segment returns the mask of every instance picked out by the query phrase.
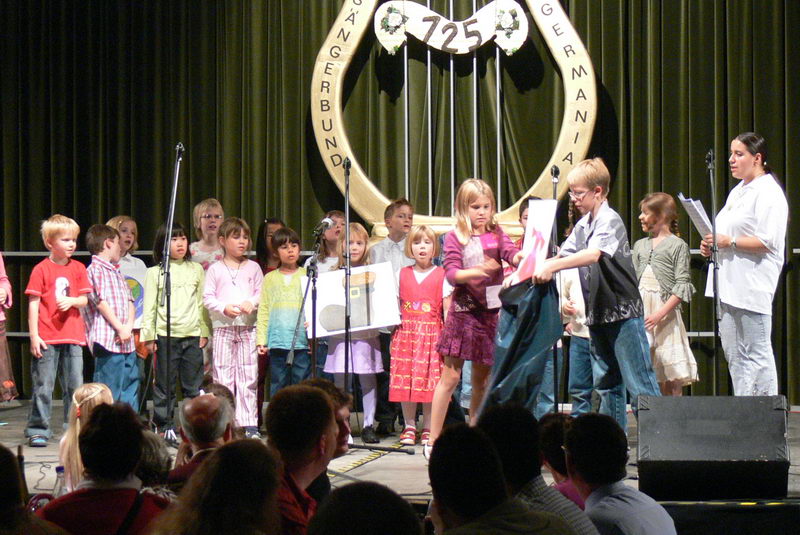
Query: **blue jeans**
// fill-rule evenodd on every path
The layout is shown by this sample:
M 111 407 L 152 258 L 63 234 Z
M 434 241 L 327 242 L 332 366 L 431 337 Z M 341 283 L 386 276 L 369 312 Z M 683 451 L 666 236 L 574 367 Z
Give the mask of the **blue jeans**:
M 130 404 L 137 411 L 138 407 L 139 369 L 137 362 L 138 358 L 135 351 L 128 353 L 115 353 L 98 344 L 94 344 L 93 351 L 95 358 L 95 369 L 93 378 L 94 382 L 106 384 L 111 390 L 114 400 Z
M 571 335 L 569 350 L 569 368 L 568 387 L 572 403 L 571 417 L 576 417 L 591 411 L 591 396 L 593 388 L 593 371 L 595 367 L 591 352 L 591 344 L 589 339 Z
M 471 404 L 472 390 L 471 379 L 472 365 L 472 361 L 464 361 L 461 374 L 459 398 L 460 406 L 464 409 L 469 409 Z
M 552 349 L 546 354 L 546 362 L 539 392 L 535 403 L 534 414 L 537 420 L 541 419 L 547 412 L 552 412 L 555 404 L 554 390 L 553 359 Z M 561 347 L 557 349 L 558 376 L 560 379 L 563 369 L 563 352 Z
M 637 317 L 610 323 L 590 326 L 590 332 L 594 366 L 594 386 L 600 396 L 600 413 L 612 416 L 626 431 L 627 420 L 625 406 L 625 389 L 630 393 L 634 415 L 638 414 L 638 399 L 639 395 L 661 396 L 660 391 L 652 365 L 648 342 L 646 337 L 643 318 Z
M 286 386 L 297 384 L 310 377 L 311 371 L 310 355 L 308 349 L 295 349 L 293 364 L 287 367 L 287 359 L 290 349 L 271 348 L 269 351 L 270 363 L 270 397 L 274 396 L 278 390 Z
M 24 436 L 43 435 L 49 439 L 52 435 L 50 424 L 52 401 L 52 394 L 55 383 L 56 374 L 60 370 L 64 416 L 64 430 L 69 420 L 69 412 L 74 391 L 83 384 L 83 352 L 81 346 L 73 344 L 48 344 L 48 348 L 42 351 L 42 358 L 31 358 L 32 397 L 29 416 Z
M 332 382 L 334 379 L 333 374 L 325 372 L 324 369 L 326 363 L 328 350 L 328 338 L 320 338 L 317 342 L 316 367 L 317 369 L 316 377 L 326 379 Z

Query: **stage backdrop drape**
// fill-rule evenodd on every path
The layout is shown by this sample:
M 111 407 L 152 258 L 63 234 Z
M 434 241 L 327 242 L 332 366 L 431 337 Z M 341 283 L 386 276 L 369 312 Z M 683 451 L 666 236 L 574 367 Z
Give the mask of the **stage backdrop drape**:
M 279 216 L 305 236 L 325 210 L 342 207 L 342 196 L 327 175 L 315 146 L 309 115 L 311 73 L 316 54 L 340 8 L 341 0 L 125 1 L 4 1 L 0 21 L 0 185 L 2 196 L 2 248 L 7 251 L 42 250 L 38 223 L 54 211 L 71 215 L 85 228 L 119 213 L 129 213 L 139 222 L 141 248 L 147 249 L 168 205 L 175 143 L 182 141 L 187 148 L 178 196 L 176 220 L 190 226 L 192 204 L 211 195 L 221 200 L 228 214 L 242 215 L 255 229 L 265 216 Z M 768 138 L 771 164 L 785 185 L 790 202 L 800 162 L 800 102 L 800 52 L 790 36 L 800 25 L 800 3 L 776 0 L 671 0 L 573 0 L 562 2 L 592 56 L 598 79 L 600 110 L 591 153 L 606 158 L 614 178 L 610 201 L 629 225 L 632 241 L 643 236 L 636 222 L 639 200 L 649 191 L 683 192 L 711 204 L 703 157 L 712 146 L 717 153 L 717 194 L 721 202 L 735 182 L 725 168 L 729 140 L 741 131 L 756 130 Z M 561 78 L 533 24 L 530 41 L 514 56 L 502 59 L 504 156 L 501 205 L 506 206 L 524 192 L 546 163 L 559 132 L 563 104 Z M 345 113 L 349 137 L 363 167 L 389 198 L 403 194 L 403 104 L 402 55 L 390 56 L 368 35 L 351 67 Z M 471 175 L 473 158 L 477 156 L 482 177 L 495 185 L 495 60 L 492 46 L 479 50 L 480 152 L 471 154 L 471 59 L 456 60 L 456 175 L 458 182 Z M 773 324 L 781 387 L 793 403 L 800 403 L 799 356 L 798 278 L 792 252 L 775 300 Z M 432 202 L 436 214 L 450 214 L 448 67 L 445 55 L 433 53 L 432 101 L 435 187 Z M 424 48 L 413 38 L 410 43 L 411 199 L 424 212 L 427 208 Z M 10 331 L 26 330 L 25 300 L 21 295 L 33 260 L 7 260 L 18 298 L 7 325 Z M 685 313 L 690 331 L 711 331 L 711 301 L 698 295 Z M 702 381 L 691 390 L 696 394 L 710 394 L 713 374 L 708 356 L 709 338 L 694 341 Z M 27 345 L 11 344 L 21 390 L 29 394 Z M 455 20 L 471 14 L 471 0 L 456 0 Z M 788 248 L 800 247 L 797 220 L 790 220 Z M 681 231 L 695 249 L 699 240 L 682 214 Z M 701 290 L 706 277 L 696 261 L 693 282 Z M 728 393 L 724 360 L 718 372 L 721 393 Z M 447 0 L 434 0 L 432 8 L 446 15 Z

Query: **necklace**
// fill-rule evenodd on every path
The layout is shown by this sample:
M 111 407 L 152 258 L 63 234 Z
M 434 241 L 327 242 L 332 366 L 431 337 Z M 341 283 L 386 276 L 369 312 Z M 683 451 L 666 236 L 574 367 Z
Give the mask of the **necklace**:
M 225 266 L 231 279 L 232 285 L 237 286 L 236 278 L 237 278 L 240 271 L 241 265 L 241 263 L 238 263 L 235 272 L 231 269 L 225 261 L 223 258 L 223 263 Z

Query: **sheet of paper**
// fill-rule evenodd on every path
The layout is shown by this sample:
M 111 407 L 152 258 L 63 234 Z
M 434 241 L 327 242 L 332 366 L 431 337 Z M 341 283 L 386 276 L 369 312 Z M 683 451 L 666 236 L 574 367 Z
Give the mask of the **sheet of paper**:
M 547 256 L 548 248 L 557 208 L 557 202 L 551 199 L 533 200 L 529 200 L 528 218 L 523 247 L 524 256 L 515 274 L 514 283 L 528 280 L 536 270 L 537 266 L 544 262 Z
M 695 227 L 702 237 L 704 237 L 711 233 L 711 223 L 706 211 L 703 206 L 701 201 L 687 198 L 680 192 L 678 195 L 679 200 L 689 216 Z

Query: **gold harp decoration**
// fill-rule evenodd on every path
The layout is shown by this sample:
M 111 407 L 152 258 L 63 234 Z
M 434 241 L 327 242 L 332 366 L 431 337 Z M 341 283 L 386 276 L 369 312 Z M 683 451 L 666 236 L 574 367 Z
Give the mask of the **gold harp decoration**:
M 350 181 L 351 205 L 363 219 L 373 224 L 373 236 L 387 235 L 382 213 L 390 201 L 371 181 L 355 156 L 344 128 L 343 109 L 345 75 L 365 32 L 372 28 L 373 16 L 380 0 L 344 0 L 341 10 L 318 54 L 312 75 L 311 112 L 314 131 L 321 156 L 329 173 L 342 192 L 345 186 L 343 160 L 348 157 L 352 164 Z M 594 69 L 588 52 L 558 0 L 524 0 L 560 71 L 563 83 L 565 103 L 561 129 L 551 157 L 533 185 L 519 200 L 498 214 L 498 221 L 506 227 L 518 226 L 518 206 L 532 194 L 546 199 L 552 196 L 551 167 L 556 164 L 560 169 L 558 196 L 562 198 L 567 189 L 566 177 L 573 167 L 585 157 L 588 150 L 597 116 L 597 93 Z M 451 229 L 455 218 L 450 217 L 415 214 L 414 223 L 432 226 L 438 233 Z

